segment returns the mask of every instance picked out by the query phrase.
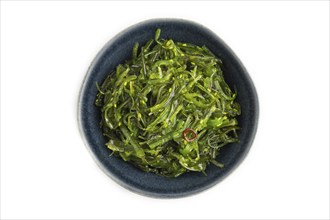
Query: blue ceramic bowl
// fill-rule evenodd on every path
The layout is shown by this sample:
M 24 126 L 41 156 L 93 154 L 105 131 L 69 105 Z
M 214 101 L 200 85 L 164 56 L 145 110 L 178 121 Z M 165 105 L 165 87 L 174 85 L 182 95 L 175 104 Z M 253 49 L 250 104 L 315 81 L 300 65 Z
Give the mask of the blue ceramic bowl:
M 124 30 L 107 43 L 97 55 L 88 70 L 83 83 L 80 94 L 78 108 L 78 119 L 81 133 L 85 142 L 97 163 L 107 175 L 124 187 L 139 194 L 155 197 L 181 197 L 191 195 L 207 189 L 218 183 L 231 173 L 242 161 L 245 157 L 250 148 L 256 133 L 258 118 L 258 101 L 255 88 L 246 70 L 230 48 L 218 37 L 210 30 L 199 24 L 190 21 L 178 19 L 155 19 L 136 24 Z M 221 151 L 218 160 L 226 166 L 222 169 L 218 168 L 213 165 L 209 165 L 206 170 L 207 175 L 197 172 L 188 172 L 176 178 L 167 178 L 151 173 L 146 173 L 119 158 L 110 155 L 112 151 L 105 147 L 106 140 L 102 133 L 100 126 L 101 114 L 100 109 L 94 105 L 97 90 L 95 83 L 102 83 L 108 74 L 114 70 L 117 65 L 124 62 L 125 60 L 130 59 L 134 43 L 138 41 L 141 46 L 154 36 L 156 28 L 161 28 L 161 38 L 171 38 L 176 41 L 193 43 L 200 46 L 205 45 L 218 57 L 223 61 L 224 65 L 223 71 L 226 82 L 232 87 L 235 85 L 238 92 L 237 100 L 241 106 L 242 113 L 238 120 L 240 128 L 239 135 L 240 142 L 225 146 Z

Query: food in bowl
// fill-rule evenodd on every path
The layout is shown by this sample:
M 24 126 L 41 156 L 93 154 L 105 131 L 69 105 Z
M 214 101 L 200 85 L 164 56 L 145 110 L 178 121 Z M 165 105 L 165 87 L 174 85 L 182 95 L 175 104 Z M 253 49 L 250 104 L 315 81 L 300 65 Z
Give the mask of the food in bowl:
M 213 54 L 207 47 L 160 38 L 161 29 L 156 29 L 155 39 L 151 39 L 141 47 L 136 43 L 132 51 L 132 58 L 124 63 L 118 65 L 114 71 L 110 73 L 98 88 L 98 92 L 95 103 L 101 110 L 101 128 L 107 139 L 106 147 L 112 150 L 112 154 L 121 158 L 145 171 L 168 177 L 177 177 L 186 172 L 195 171 L 204 173 L 207 166 L 212 163 L 222 169 L 224 165 L 216 160 L 221 148 L 230 143 L 240 141 L 237 132 L 239 128 L 237 118 L 240 114 L 240 106 L 236 100 L 237 93 L 230 88 L 225 81 L 222 71 L 222 61 Z

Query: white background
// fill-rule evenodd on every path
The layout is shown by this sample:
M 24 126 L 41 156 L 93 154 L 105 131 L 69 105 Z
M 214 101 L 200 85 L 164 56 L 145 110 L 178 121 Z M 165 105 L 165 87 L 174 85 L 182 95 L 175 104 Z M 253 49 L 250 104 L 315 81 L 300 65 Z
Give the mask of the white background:
M 1 2 L 1 219 L 57 219 L 156 218 L 171 218 L 282 219 L 329 219 L 329 1 L 307 2 L 263 2 L 259 1 L 247 2 L 236 1 L 232 2 L 107 2 L 103 1 L 15 2 Z M 177 17 L 193 20 L 213 30 L 235 51 L 246 67 L 255 83 L 260 101 L 260 120 L 256 138 L 247 158 L 235 172 L 222 182 L 208 191 L 188 198 L 167 200 L 150 198 L 131 193 L 108 178 L 96 165 L 80 137 L 77 122 L 77 102 L 80 86 L 90 62 L 105 43 L 124 28 L 143 20 L 157 17 Z

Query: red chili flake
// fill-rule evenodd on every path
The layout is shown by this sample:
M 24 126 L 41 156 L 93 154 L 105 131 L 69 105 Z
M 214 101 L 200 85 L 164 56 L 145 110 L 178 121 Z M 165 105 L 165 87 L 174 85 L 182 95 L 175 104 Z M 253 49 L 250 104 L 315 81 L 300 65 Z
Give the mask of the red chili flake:
M 186 128 L 183 132 L 184 139 L 188 142 L 190 142 L 194 141 L 197 137 L 197 133 L 193 130 L 189 128 Z M 188 136 L 189 133 L 193 135 L 192 139 L 191 137 L 190 139 Z

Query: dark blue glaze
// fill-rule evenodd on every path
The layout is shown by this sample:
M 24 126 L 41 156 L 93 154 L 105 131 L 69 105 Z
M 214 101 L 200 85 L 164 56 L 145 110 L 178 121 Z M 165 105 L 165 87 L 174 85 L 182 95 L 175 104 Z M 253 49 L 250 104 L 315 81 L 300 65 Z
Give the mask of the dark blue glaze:
M 83 83 L 80 94 L 78 108 L 78 119 L 81 133 L 86 143 L 92 154 L 104 172 L 121 185 L 133 191 L 147 196 L 169 198 L 186 196 L 200 192 L 209 188 L 222 180 L 229 174 L 242 162 L 250 148 L 256 133 L 258 118 L 258 100 L 255 88 L 245 68 L 229 47 L 223 41 L 207 28 L 196 23 L 190 21 L 178 19 L 153 19 L 132 26 L 123 31 L 108 42 L 98 54 L 89 68 Z M 192 172 L 186 173 L 176 178 L 168 178 L 156 175 L 152 173 L 146 173 L 119 158 L 110 155 L 111 151 L 105 147 L 106 140 L 103 136 L 99 124 L 101 119 L 100 114 L 100 109 L 94 105 L 97 90 L 95 83 L 101 84 L 107 75 L 118 65 L 131 57 L 133 45 L 138 42 L 142 45 L 152 38 L 154 38 L 155 30 L 161 27 L 161 38 L 171 38 L 175 41 L 187 42 L 202 46 L 203 45 L 207 46 L 212 52 L 222 60 L 224 64 L 223 68 L 225 79 L 231 87 L 236 86 L 238 93 L 237 100 L 241 106 L 242 113 L 238 120 L 240 128 L 239 134 L 240 142 L 228 145 L 221 149 L 218 160 L 224 164 L 226 168 L 220 169 L 213 165 L 209 165 L 206 170 L 207 176 L 198 172 Z

